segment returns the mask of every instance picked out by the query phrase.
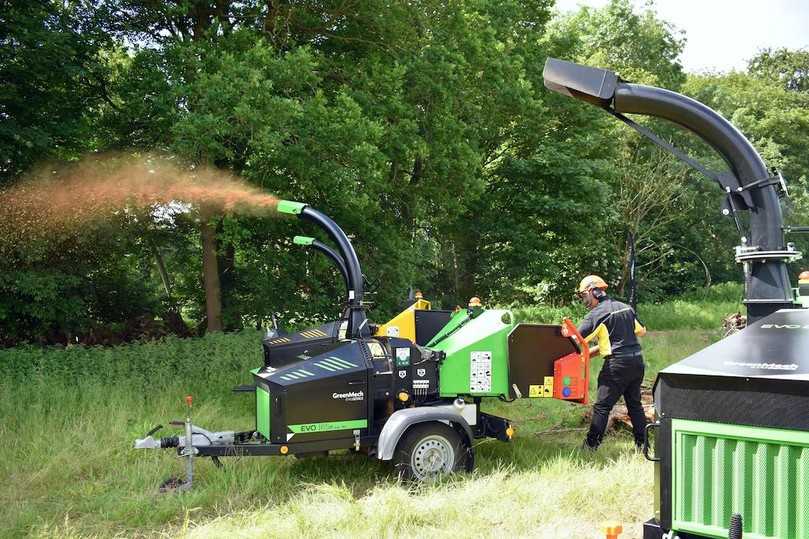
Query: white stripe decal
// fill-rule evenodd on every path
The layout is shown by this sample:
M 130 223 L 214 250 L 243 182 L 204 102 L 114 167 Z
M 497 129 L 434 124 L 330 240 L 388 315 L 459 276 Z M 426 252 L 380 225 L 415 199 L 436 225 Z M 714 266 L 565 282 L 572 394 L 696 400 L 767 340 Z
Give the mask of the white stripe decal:
M 340 358 L 332 356 L 328 358 L 339 363 L 348 368 L 352 368 L 357 366 L 356 365 Z
M 337 370 L 344 370 L 346 367 L 340 363 L 331 358 L 327 358 L 320 361 L 331 366 Z
M 334 368 L 327 365 L 321 362 L 316 363 L 314 364 L 322 368 L 331 372 L 334 372 L 339 369 Z

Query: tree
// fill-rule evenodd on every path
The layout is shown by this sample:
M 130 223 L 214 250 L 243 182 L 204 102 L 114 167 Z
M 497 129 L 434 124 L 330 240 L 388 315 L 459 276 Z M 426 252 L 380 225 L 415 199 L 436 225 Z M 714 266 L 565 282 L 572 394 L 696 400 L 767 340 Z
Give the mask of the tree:
M 70 158 L 93 147 L 93 117 L 90 111 L 103 102 L 110 102 L 101 50 L 111 45 L 111 38 L 100 28 L 100 15 L 93 6 L 82 2 L 14 2 L 2 1 L 0 6 L 0 78 L 3 82 L 0 99 L 0 183 L 9 181 L 28 169 L 34 162 L 48 158 Z
M 637 13 L 629 0 L 611 0 L 605 7 L 598 9 L 584 7 L 577 12 L 560 20 L 555 31 L 567 36 L 572 45 L 570 52 L 577 61 L 581 63 L 614 70 L 624 79 L 636 83 L 658 86 L 676 91 L 686 79 L 679 60 L 685 41 L 682 32 L 675 29 L 670 23 L 658 18 L 652 7 L 648 7 Z
M 654 175 L 671 170 L 637 135 L 597 110 L 570 99 L 554 95 L 545 98 L 558 118 L 551 121 L 541 139 L 532 141 L 525 146 L 537 148 L 536 154 L 560 156 L 562 160 L 544 158 L 544 165 L 553 164 L 554 186 L 562 196 L 555 201 L 559 208 L 555 213 L 547 203 L 534 202 L 530 206 L 544 209 L 548 225 L 554 230 L 551 245 L 543 246 L 542 252 L 551 256 L 540 265 L 551 270 L 545 278 L 545 294 L 560 296 L 563 290 L 570 290 L 582 273 L 600 272 L 623 289 L 627 274 L 629 235 L 640 236 L 642 255 L 646 255 L 650 249 L 658 252 L 644 263 L 652 262 L 666 251 L 663 222 L 658 214 L 658 198 L 671 202 L 683 195 L 680 182 L 661 181 Z M 686 80 L 678 59 L 683 46 L 682 37 L 667 23 L 659 19 L 650 8 L 636 12 L 629 1 L 614 0 L 602 9 L 584 8 L 553 23 L 545 44 L 554 55 L 577 62 L 615 70 L 622 78 L 676 90 Z M 573 186 L 577 191 L 566 195 L 560 186 Z M 532 260 L 541 260 L 540 253 L 535 253 Z M 525 190 L 524 197 L 531 197 L 530 191 Z M 563 238 L 564 248 L 556 245 Z M 542 274 L 538 267 L 533 274 Z
M 622 271 L 618 294 L 623 295 L 629 278 L 630 260 L 630 250 L 634 250 L 636 256 L 645 259 L 641 268 L 650 268 L 649 274 L 659 274 L 663 268 L 663 263 L 672 250 L 672 238 L 660 237 L 663 228 L 677 219 L 678 213 L 684 211 L 690 214 L 689 202 L 690 198 L 686 184 L 687 176 L 682 166 L 668 154 L 661 151 L 655 151 L 650 159 L 640 152 L 636 152 L 629 156 L 620 170 L 615 205 L 619 220 L 624 224 L 627 234 L 627 243 L 621 263 Z M 634 247 L 630 248 L 629 242 L 634 242 Z
M 784 48 L 774 50 L 769 48 L 763 50 L 748 62 L 747 72 L 755 77 L 779 83 L 788 91 L 809 92 L 809 50 L 792 50 Z

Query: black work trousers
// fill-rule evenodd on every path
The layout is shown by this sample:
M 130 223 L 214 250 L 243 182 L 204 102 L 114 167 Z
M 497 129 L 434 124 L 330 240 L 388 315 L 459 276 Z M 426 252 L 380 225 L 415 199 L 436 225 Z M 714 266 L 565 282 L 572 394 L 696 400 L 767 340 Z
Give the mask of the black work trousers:
M 597 401 L 594 406 L 591 425 L 587 435 L 586 443 L 592 448 L 596 448 L 601 442 L 606 429 L 610 412 L 622 395 L 625 401 L 633 428 L 634 436 L 636 445 L 643 445 L 646 420 L 641 401 L 641 387 L 645 369 L 642 355 L 638 355 L 625 357 L 615 356 L 606 359 L 598 377 Z

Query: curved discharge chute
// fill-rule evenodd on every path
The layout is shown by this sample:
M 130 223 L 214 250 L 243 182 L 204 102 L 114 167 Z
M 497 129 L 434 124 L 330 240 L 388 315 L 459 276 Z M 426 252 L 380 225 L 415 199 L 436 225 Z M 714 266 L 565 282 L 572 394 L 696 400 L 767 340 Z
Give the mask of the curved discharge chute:
M 801 256 L 784 239 L 784 224 L 778 193 L 786 194 L 786 186 L 781 175 L 774 176 L 768 171 L 761 157 L 746 137 L 718 113 L 700 102 L 669 90 L 625 82 L 611 71 L 548 58 L 543 73 L 545 85 L 548 89 L 589 103 L 604 109 L 677 157 L 719 183 L 726 195 L 723 213 L 734 217 L 741 236 L 736 258 L 745 268 L 745 301 L 750 321 L 755 321 L 780 309 L 793 306 L 793 296 L 786 263 Z M 638 114 L 657 117 L 674 123 L 695 134 L 720 154 L 729 167 L 729 172 L 720 174 L 713 173 L 642 126 L 635 123 L 623 114 Z M 736 215 L 740 211 L 750 211 L 748 234 L 743 232 Z

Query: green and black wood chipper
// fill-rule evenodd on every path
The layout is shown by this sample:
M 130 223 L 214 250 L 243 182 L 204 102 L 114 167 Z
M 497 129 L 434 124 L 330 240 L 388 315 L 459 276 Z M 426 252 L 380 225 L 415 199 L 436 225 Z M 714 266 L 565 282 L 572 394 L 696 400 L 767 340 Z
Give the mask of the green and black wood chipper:
M 417 299 L 406 311 L 382 326 L 372 327 L 365 314 L 363 276 L 355 250 L 343 230 L 329 217 L 305 204 L 281 200 L 277 210 L 320 225 L 337 247 L 337 251 L 311 238 L 297 237 L 295 243 L 314 247 L 329 256 L 340 269 L 347 285 L 347 307 L 341 320 L 288 335 L 273 334 L 264 339 L 264 365 L 252 370 L 254 385 L 244 388 L 255 395 L 255 420 L 248 429 L 213 432 L 185 420 L 186 435 L 153 438 L 156 429 L 134 443 L 136 448 L 174 448 L 189 460 L 188 486 L 194 456 L 219 457 L 234 455 L 312 455 L 337 450 L 359 451 L 384 461 L 392 461 L 401 475 L 418 479 L 462 469 L 470 470 L 474 464 L 473 440 L 487 436 L 509 442 L 514 431 L 508 420 L 480 411 L 482 398 L 506 399 L 544 397 L 582 403 L 588 402 L 589 350 L 574 326 L 567 321 L 571 337 L 563 337 L 558 325 L 516 324 L 508 310 L 485 309 L 478 303 L 455 313 L 429 310 L 423 299 Z
M 654 388 L 656 422 L 648 426 L 655 436 L 654 455 L 646 455 L 655 462 L 655 516 L 644 524 L 644 539 L 673 539 L 742 537 L 756 539 L 809 539 L 809 310 L 804 308 L 809 290 L 803 283 L 796 292 L 791 289 L 786 263 L 802 257 L 786 239 L 779 197 L 787 197 L 786 183 L 780 174 L 770 172 L 750 142 L 727 120 L 702 103 L 668 90 L 624 82 L 613 72 L 548 58 L 544 72 L 545 85 L 552 90 L 598 106 L 718 183 L 725 198 L 722 213 L 734 219 L 740 235 L 740 246 L 736 248 L 736 260 L 744 266 L 747 328 L 659 372 Z M 674 123 L 698 136 L 719 154 L 727 164 L 728 172 L 714 173 L 625 114 L 638 114 L 657 117 Z M 748 230 L 743 229 L 739 213 L 749 212 Z

